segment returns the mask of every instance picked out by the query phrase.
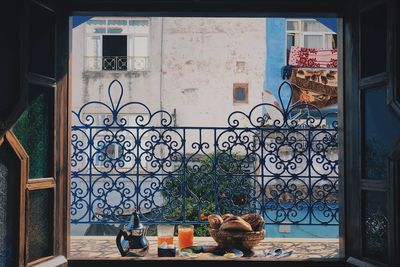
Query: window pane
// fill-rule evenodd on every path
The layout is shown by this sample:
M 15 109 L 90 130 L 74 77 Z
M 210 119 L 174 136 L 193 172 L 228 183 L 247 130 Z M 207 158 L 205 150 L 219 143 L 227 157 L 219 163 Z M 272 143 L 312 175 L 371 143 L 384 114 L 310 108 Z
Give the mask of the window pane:
M 130 20 L 129 23 L 130 26 L 133 26 L 133 30 L 135 34 L 147 34 L 149 31 L 149 21 L 147 20 Z
M 365 257 L 386 263 L 388 258 L 388 232 L 387 201 L 386 192 L 366 191 L 363 194 L 363 234 L 362 232 L 363 240 L 363 254 Z
M 115 26 L 123 26 L 127 25 L 127 21 L 125 20 L 108 20 L 108 25 Z
M 103 56 L 108 56 L 112 57 L 119 56 L 127 56 L 127 36 L 109 36 L 105 35 L 104 37 L 103 35 Z
M 307 48 L 324 48 L 323 41 L 323 36 L 321 35 L 305 35 L 304 38 L 304 47 Z
M 383 87 L 370 89 L 365 92 L 363 97 L 364 127 L 365 134 L 363 142 L 364 143 L 365 151 L 361 154 L 365 155 L 363 161 L 363 171 L 365 179 L 377 179 L 382 180 L 388 178 L 388 168 L 386 160 L 388 155 L 395 146 L 398 141 L 398 123 L 394 114 L 386 104 L 386 89 Z
M 45 88 L 33 85 L 29 86 L 29 100 L 27 108 L 18 120 L 13 129 L 14 132 L 22 145 L 28 154 L 30 159 L 29 174 L 29 179 L 48 177 L 53 177 L 53 136 L 52 132 L 53 126 L 52 120 L 53 106 L 53 97 L 52 88 Z
M 19 177 L 21 165 L 20 164 L 20 160 L 15 153 L 9 143 L 6 140 L 0 147 L 0 266 L 18 266 L 18 242 L 9 242 L 12 240 L 18 240 L 19 230 L 19 208 L 10 208 L 11 206 L 16 207 L 15 203 L 19 203 L 19 180 L 15 177 Z
M 86 56 L 93 57 L 99 57 L 101 54 L 101 37 L 99 36 L 90 36 L 86 38 Z
M 106 29 L 104 28 L 95 28 L 94 31 L 94 33 L 103 34 L 101 33 L 106 33 Z
M 290 31 L 298 31 L 299 29 L 299 22 L 297 21 L 287 21 L 287 30 Z
M 292 46 L 295 46 L 295 35 L 293 34 L 288 34 L 287 37 L 287 62 L 286 60 L 287 64 L 289 62 L 290 52 Z
M 327 27 L 321 23 L 317 21 L 304 21 L 304 31 L 322 32 L 331 32 L 331 30 Z
M 337 47 L 337 35 L 335 34 L 326 34 L 325 37 L 326 49 L 336 49 Z
M 53 254 L 53 242 L 52 244 L 53 236 L 53 204 L 54 200 L 53 193 L 53 189 L 46 189 L 44 190 L 40 190 L 30 191 L 28 195 L 29 200 L 28 217 L 28 224 L 27 228 L 28 234 L 28 261 L 30 262 L 43 257 L 49 256 Z
M 235 100 L 240 101 L 245 101 L 245 89 L 243 88 L 236 88 L 235 93 Z
M 90 25 L 106 25 L 106 20 L 100 20 L 92 19 L 88 21 L 87 24 Z
M 137 57 L 147 57 L 148 55 L 148 38 L 146 37 L 135 37 L 134 40 L 134 56 Z
M 361 14 L 361 62 L 361 77 L 365 77 L 381 73 L 386 71 L 386 54 L 387 56 L 386 48 L 387 38 L 386 33 L 387 29 L 386 20 L 386 5 L 383 5 L 377 8 L 373 8 Z M 375 19 L 377 18 L 383 18 L 381 19 Z
M 55 60 L 54 56 L 55 38 L 55 19 L 53 13 L 33 2 L 30 2 L 29 31 L 29 39 L 28 43 L 29 51 L 28 55 L 29 57 L 29 71 L 35 73 L 54 78 L 55 72 Z
M 116 34 L 124 32 L 123 31 L 123 29 L 121 28 L 108 28 L 108 33 Z

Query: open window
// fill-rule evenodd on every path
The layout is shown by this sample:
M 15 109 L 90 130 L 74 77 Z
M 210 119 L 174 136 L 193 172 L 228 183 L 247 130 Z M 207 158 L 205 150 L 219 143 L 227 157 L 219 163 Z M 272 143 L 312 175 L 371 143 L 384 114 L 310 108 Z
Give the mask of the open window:
M 102 52 L 103 60 L 102 62 L 103 70 L 127 70 L 127 35 L 114 36 L 114 35 L 109 36 L 105 35 L 103 38 L 103 42 L 102 46 L 103 50 Z
M 395 12 L 399 7 L 397 1 L 385 1 L 362 3 L 347 3 L 332 9 L 332 3 L 315 5 L 315 1 L 300 1 L 291 5 L 272 4 L 246 3 L 229 6 L 229 10 L 258 12 L 264 10 L 301 12 L 307 9 L 315 11 L 340 12 L 345 18 L 344 23 L 346 45 L 338 37 L 337 47 L 346 52 L 343 70 L 346 76 L 344 87 L 342 98 L 338 102 L 340 110 L 348 110 L 338 120 L 343 126 L 339 140 L 347 149 L 338 151 L 344 161 L 340 178 L 345 191 L 340 198 L 346 207 L 339 212 L 345 223 L 341 225 L 341 238 L 345 257 L 353 264 L 363 266 L 361 260 L 380 265 L 398 265 L 397 255 L 399 235 L 398 212 L 398 178 L 399 139 L 396 133 L 400 122 L 395 111 L 399 95 L 395 72 L 393 57 L 398 54 L 394 43 L 398 42 L 398 19 Z M 19 214 L 12 211 L 7 212 L 8 237 L 16 238 L 15 229 L 20 228 L 17 247 L 14 242 L 8 249 L 19 252 L 13 254 L 14 263 L 20 265 L 47 264 L 53 266 L 65 263 L 68 247 L 71 243 L 69 239 L 69 211 L 70 198 L 68 185 L 69 153 L 71 140 L 68 132 L 71 125 L 68 102 L 71 101 L 67 86 L 68 40 L 68 12 L 76 10 L 92 16 L 95 10 L 147 11 L 153 9 L 148 6 L 119 3 L 107 4 L 103 1 L 76 1 L 62 12 L 45 1 L 25 1 L 22 18 L 24 31 L 21 55 L 21 97 L 20 102 L 10 118 L 16 118 L 23 113 L 32 113 L 32 121 L 39 121 L 42 128 L 32 130 L 32 134 L 49 135 L 44 144 L 27 142 L 18 130 L 23 125 L 31 129 L 36 127 L 20 120 L 15 126 L 17 136 L 10 131 L 0 138 L 1 174 L 4 178 L 5 165 L 9 176 L 21 178 L 7 180 L 10 187 L 6 199 L 19 204 L 10 204 Z M 159 6 L 156 11 L 177 9 L 190 11 L 209 10 L 226 10 L 223 6 L 201 2 L 188 5 Z M 195 109 L 193 102 L 199 97 L 196 86 L 184 86 L 182 90 L 182 103 Z M 152 45 L 146 37 L 138 36 L 143 48 L 140 53 L 127 39 L 128 50 L 145 57 L 149 55 L 144 48 Z M 98 75 L 97 71 L 102 71 L 101 60 L 94 63 L 87 59 L 80 65 L 94 67 L 81 78 Z M 76 259 L 70 259 L 70 266 L 99 265 L 92 259 Z M 178 112 L 174 117 L 176 125 L 183 125 L 190 120 Z M 138 60 L 136 69 L 150 68 L 146 60 Z M 102 50 L 95 48 L 89 57 L 102 58 Z M 93 36 L 94 47 L 104 45 L 100 36 Z M 110 25 L 110 31 L 120 35 L 120 24 Z M 283 194 L 280 203 L 284 205 L 291 201 L 287 194 Z M 394 110 L 388 106 L 388 91 L 392 95 Z M 226 92 L 226 99 L 231 100 L 231 83 Z M 103 34 L 109 30 L 107 21 L 104 32 L 100 26 L 97 33 Z M 102 264 L 115 265 L 114 260 L 101 260 Z M 180 161 L 173 162 L 174 170 L 180 170 Z M 286 157 L 289 149 L 286 145 L 280 156 Z M 248 168 L 245 173 L 237 173 L 238 176 L 245 176 L 254 169 Z M 322 264 L 336 266 L 344 261 L 332 262 Z M 291 35 L 290 44 L 297 42 L 295 35 Z M 183 66 L 190 69 L 192 62 L 188 61 Z M 157 160 L 163 160 L 164 156 L 160 153 Z M 36 237 L 33 231 L 44 234 Z M 155 147 L 146 146 L 148 152 Z M 248 184 L 235 183 L 236 187 Z M 135 264 L 148 263 L 136 260 Z M 16 119 L 6 125 L 16 124 Z M 274 119 L 265 115 L 264 120 Z M 46 209 L 37 209 L 42 204 Z M 205 110 L 194 110 L 200 114 Z M 309 41 L 317 42 L 312 36 Z M 280 230 L 287 231 L 286 225 Z M 295 266 L 296 262 L 286 263 Z M 268 91 L 265 96 L 269 99 Z M 383 145 L 377 146 L 380 141 Z

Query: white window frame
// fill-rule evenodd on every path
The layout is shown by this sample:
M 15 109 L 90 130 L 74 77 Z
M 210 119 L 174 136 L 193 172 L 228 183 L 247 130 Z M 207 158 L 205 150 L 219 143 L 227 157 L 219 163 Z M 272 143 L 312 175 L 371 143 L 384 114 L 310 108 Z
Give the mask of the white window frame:
M 99 45 L 99 49 L 100 53 L 95 60 L 101 59 L 102 55 L 103 47 L 102 47 L 104 35 L 114 36 L 127 35 L 127 55 L 128 63 L 127 70 L 112 70 L 115 72 L 132 72 L 149 71 L 149 50 L 150 46 L 151 24 L 151 19 L 147 17 L 94 17 L 93 20 L 104 20 L 106 24 L 98 27 L 105 28 L 105 33 L 91 33 L 87 30 L 93 28 L 85 22 L 84 27 L 84 67 L 85 71 L 103 71 L 101 61 L 100 63 L 92 64 L 88 63 L 88 51 L 87 42 L 88 38 L 96 37 L 100 37 Z M 147 54 L 144 58 L 145 62 L 145 65 L 143 69 L 135 69 L 133 65 L 134 53 L 135 46 L 134 39 L 136 37 L 147 37 Z M 133 33 L 133 27 L 128 23 L 131 21 L 147 21 L 148 27 L 148 33 Z M 108 33 L 108 29 L 118 27 L 116 26 L 108 26 L 110 20 L 121 20 L 126 21 L 126 25 L 120 26 L 124 30 L 120 33 Z M 98 67 L 89 67 L 92 65 L 96 65 Z
M 296 40 L 296 35 L 298 35 L 299 41 L 299 45 L 300 47 L 304 47 L 304 36 L 311 35 L 313 35 L 322 36 L 323 40 L 323 49 L 329 49 L 327 42 L 326 44 L 327 36 L 330 35 L 337 35 L 337 33 L 333 31 L 304 31 L 304 22 L 310 21 L 313 22 L 318 21 L 314 19 L 286 19 L 285 24 L 285 59 L 289 58 L 288 57 L 288 50 L 291 49 L 287 47 L 287 38 L 288 34 L 294 34 Z M 288 30 L 288 22 L 297 22 L 299 26 L 299 30 Z

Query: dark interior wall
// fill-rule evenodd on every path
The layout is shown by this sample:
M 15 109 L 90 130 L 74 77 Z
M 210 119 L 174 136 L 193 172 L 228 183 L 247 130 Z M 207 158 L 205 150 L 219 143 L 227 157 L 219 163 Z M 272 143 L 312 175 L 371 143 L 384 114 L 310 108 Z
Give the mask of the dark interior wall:
M 0 65 L 0 163 L 0 266 L 18 266 L 18 238 L 19 232 L 18 228 L 19 222 L 19 160 L 12 151 L 10 144 L 5 141 L 1 144 L 2 136 L 4 132 L 10 125 L 8 118 L 14 111 L 20 97 L 19 91 L 20 87 L 20 22 L 20 1 L 8 1 L 8 4 L 2 4 L 0 20 L 2 26 L 0 29 L 1 42 L 0 43 L 1 58 Z
M 148 16 L 172 15 L 197 16 L 214 16 L 217 14 L 227 16 L 229 12 L 235 16 L 254 16 L 255 13 L 279 17 L 298 16 L 299 12 L 303 13 L 304 17 L 309 17 L 321 12 L 327 15 L 335 16 L 342 12 L 342 7 L 350 1 L 342 0 L 329 1 L 319 0 L 225 0 L 115 0 L 111 1 L 107 0 L 71 0 L 69 7 L 71 11 L 77 12 L 82 14 L 88 11 L 95 12 L 108 12 L 128 13 L 143 12 Z
M 22 1 L 8 1 L 7 5 L 2 4 L 0 20 L 2 26 L 0 29 L 1 35 L 0 49 L 1 53 L 0 72 L 0 136 L 5 128 L 9 127 L 9 123 L 7 119 L 14 109 L 19 99 L 19 91 L 20 85 L 19 81 L 20 67 L 20 33 L 21 35 L 20 27 L 19 12 L 21 7 L 20 2 Z

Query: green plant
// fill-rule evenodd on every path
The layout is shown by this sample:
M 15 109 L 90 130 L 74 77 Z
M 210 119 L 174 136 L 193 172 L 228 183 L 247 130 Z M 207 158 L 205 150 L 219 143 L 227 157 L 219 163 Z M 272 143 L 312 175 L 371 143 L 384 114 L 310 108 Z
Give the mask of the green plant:
M 251 166 L 252 162 L 242 156 L 225 153 L 217 153 L 204 156 L 195 160 L 191 160 L 186 164 L 186 168 L 181 168 L 177 177 L 168 178 L 164 183 L 162 194 L 166 201 L 163 212 L 164 216 L 168 219 L 175 220 L 184 220 L 182 205 L 185 205 L 185 217 L 187 222 L 207 221 L 207 216 L 214 213 L 225 214 L 225 213 L 240 214 L 255 212 L 255 206 L 253 202 L 254 186 L 252 177 L 243 166 Z M 207 228 L 209 224 L 197 224 L 195 227 L 195 236 L 209 236 Z

